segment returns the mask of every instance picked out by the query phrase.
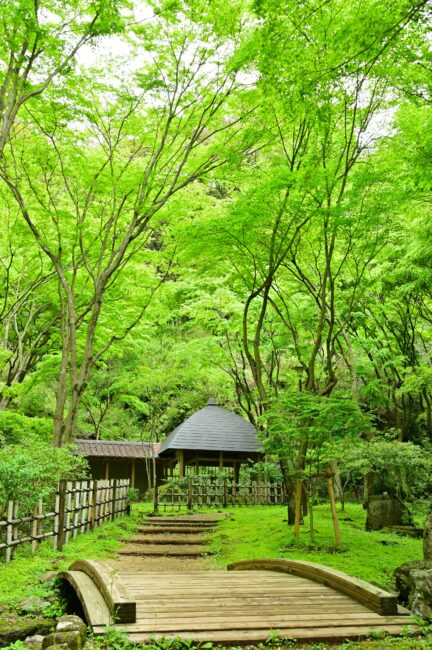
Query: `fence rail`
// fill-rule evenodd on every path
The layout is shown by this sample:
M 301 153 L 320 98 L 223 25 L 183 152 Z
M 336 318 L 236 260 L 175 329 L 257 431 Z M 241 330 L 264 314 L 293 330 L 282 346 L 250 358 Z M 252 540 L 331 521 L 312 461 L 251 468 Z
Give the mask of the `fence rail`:
M 189 478 L 185 485 L 167 484 L 156 488 L 154 500 L 154 510 L 173 511 L 184 508 L 188 510 L 198 509 L 204 507 L 222 507 L 256 505 L 286 505 L 287 501 L 286 493 L 283 485 L 279 484 L 255 481 L 245 484 L 237 484 L 227 480 L 206 481 Z
M 8 501 L 7 519 L 0 522 L 0 555 L 7 562 L 11 561 L 18 546 L 31 544 L 31 552 L 35 553 L 39 543 L 52 536 L 54 548 L 60 550 L 65 542 L 75 538 L 80 533 L 87 532 L 109 520 L 113 520 L 127 512 L 127 493 L 130 486 L 130 479 L 114 479 L 110 480 L 97 480 L 67 482 L 61 480 L 53 503 L 44 503 L 41 499 L 35 505 L 31 514 L 21 515 L 18 501 Z

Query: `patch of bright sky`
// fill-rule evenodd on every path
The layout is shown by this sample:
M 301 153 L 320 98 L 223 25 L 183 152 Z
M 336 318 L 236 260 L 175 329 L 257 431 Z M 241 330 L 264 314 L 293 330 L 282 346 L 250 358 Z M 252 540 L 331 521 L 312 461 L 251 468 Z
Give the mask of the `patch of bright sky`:
M 114 35 L 101 38 L 98 42 L 81 47 L 76 57 L 78 65 L 86 69 L 96 67 L 100 70 L 106 70 L 109 75 L 109 81 L 111 85 L 119 86 L 133 76 L 134 73 L 143 68 L 150 60 L 143 49 L 138 53 L 133 46 L 131 38 L 128 39 L 121 35 Z M 138 0 L 134 5 L 132 16 L 129 11 L 125 17 L 130 20 L 131 25 L 140 25 L 155 19 L 154 11 L 149 5 Z M 114 68 L 118 74 L 118 79 L 112 77 L 112 71 L 108 68 Z

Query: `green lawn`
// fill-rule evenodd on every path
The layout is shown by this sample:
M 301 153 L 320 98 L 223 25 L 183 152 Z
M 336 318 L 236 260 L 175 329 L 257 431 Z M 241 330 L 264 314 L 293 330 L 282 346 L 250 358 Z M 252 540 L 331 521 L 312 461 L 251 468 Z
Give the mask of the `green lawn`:
M 422 541 L 381 532 L 365 532 L 364 527 L 366 514 L 361 505 L 355 504 L 347 504 L 345 513 L 339 512 L 341 528 L 342 544 L 340 551 L 335 550 L 331 517 L 328 504 L 315 507 L 315 546 L 310 546 L 309 521 L 307 517 L 301 529 L 299 545 L 294 545 L 293 529 L 286 524 L 287 508 L 278 506 L 266 507 L 259 506 L 230 509 L 232 518 L 222 522 L 214 536 L 212 549 L 216 554 L 213 560 L 218 566 L 225 566 L 230 563 L 242 560 L 258 558 L 291 558 L 307 560 L 323 564 L 344 571 L 349 574 L 386 587 L 393 586 L 392 576 L 394 569 L 404 562 L 422 558 Z

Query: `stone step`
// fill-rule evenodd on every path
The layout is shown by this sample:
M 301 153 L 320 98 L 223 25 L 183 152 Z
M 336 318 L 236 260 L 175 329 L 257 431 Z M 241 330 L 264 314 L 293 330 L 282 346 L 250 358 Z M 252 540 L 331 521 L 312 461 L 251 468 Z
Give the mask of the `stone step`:
M 158 519 L 151 519 L 149 518 L 144 521 L 145 525 L 156 526 L 180 527 L 189 526 L 206 529 L 209 528 L 213 528 L 217 526 L 217 522 L 211 522 L 189 521 L 178 521 L 169 520 L 169 521 Z
M 215 524 L 227 517 L 225 515 L 209 516 L 197 516 L 193 515 L 189 516 L 183 515 L 174 516 L 154 515 L 148 515 L 148 521 L 171 522 L 179 522 L 213 524 Z
M 197 544 L 205 545 L 208 541 L 208 539 L 202 536 L 181 536 L 172 534 L 168 535 L 164 535 L 147 535 L 134 537 L 128 540 L 128 543 L 135 544 L 153 544 L 160 545 L 158 544 L 171 545 L 199 545 Z
M 119 554 L 123 556 L 140 556 L 144 557 L 155 556 L 180 557 L 200 557 L 211 554 L 206 548 L 197 546 L 193 547 L 182 545 L 153 545 L 129 544 L 119 551 Z
M 175 527 L 169 526 L 143 526 L 138 528 L 138 532 L 144 534 L 163 534 L 168 533 L 177 534 L 195 534 L 202 535 L 203 529 L 198 527 L 182 526 L 184 527 L 176 526 Z

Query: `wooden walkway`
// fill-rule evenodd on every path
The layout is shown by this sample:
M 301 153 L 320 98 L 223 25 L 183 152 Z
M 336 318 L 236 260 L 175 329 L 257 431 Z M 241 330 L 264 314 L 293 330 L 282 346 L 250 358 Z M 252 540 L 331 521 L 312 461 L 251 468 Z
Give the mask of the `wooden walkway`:
M 107 564 L 87 561 L 76 562 L 60 576 L 72 585 L 81 601 L 89 623 L 96 635 L 102 635 L 107 625 L 115 623 L 115 628 L 125 631 L 132 642 L 149 642 L 151 638 L 165 636 L 226 645 L 249 645 L 265 641 L 273 633 L 300 641 L 325 642 L 363 639 L 376 632 L 398 635 L 410 628 L 413 634 L 421 633 L 408 611 L 398 607 L 394 596 L 373 586 L 339 572 L 306 562 L 286 560 L 259 560 L 231 565 L 228 571 L 205 571 L 166 573 L 130 572 L 114 572 Z

